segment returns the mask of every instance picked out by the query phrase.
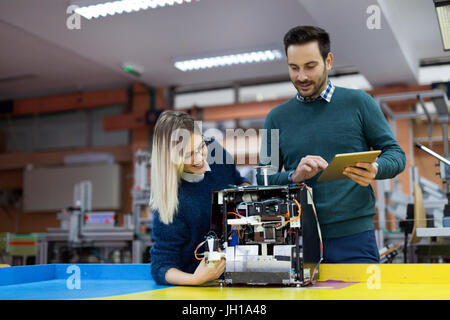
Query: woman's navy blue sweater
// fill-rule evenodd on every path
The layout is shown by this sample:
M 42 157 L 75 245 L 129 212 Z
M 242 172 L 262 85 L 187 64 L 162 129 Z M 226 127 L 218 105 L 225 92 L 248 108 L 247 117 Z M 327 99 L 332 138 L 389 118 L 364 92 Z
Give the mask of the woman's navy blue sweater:
M 168 284 L 165 279 L 165 274 L 169 268 L 176 268 L 184 272 L 193 273 L 200 262 L 194 258 L 194 251 L 198 244 L 205 240 L 205 237 L 210 230 L 212 198 L 212 191 L 225 189 L 232 185 L 239 185 L 248 181 L 242 177 L 234 164 L 220 164 L 214 163 L 210 165 L 211 171 L 205 172 L 204 179 L 196 183 L 192 183 L 182 180 L 179 186 L 178 191 L 179 206 L 172 223 L 167 225 L 162 223 L 160 220 L 158 211 L 154 211 L 152 236 L 155 242 L 151 249 L 151 273 L 155 281 L 159 284 L 164 285 Z

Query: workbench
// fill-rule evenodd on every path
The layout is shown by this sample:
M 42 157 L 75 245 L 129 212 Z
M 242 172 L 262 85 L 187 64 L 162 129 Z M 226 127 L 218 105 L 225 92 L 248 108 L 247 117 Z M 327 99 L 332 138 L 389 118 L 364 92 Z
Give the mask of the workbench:
M 198 287 L 157 285 L 151 277 L 150 264 L 52 264 L 45 265 L 20 266 L 0 268 L 0 299 L 7 300 L 107 299 L 130 300 L 310 300 L 389 300 L 430 299 L 435 300 L 450 299 L 450 264 L 382 264 L 376 265 L 354 264 L 320 264 L 319 280 L 315 285 L 307 287 L 221 286 L 214 282 Z

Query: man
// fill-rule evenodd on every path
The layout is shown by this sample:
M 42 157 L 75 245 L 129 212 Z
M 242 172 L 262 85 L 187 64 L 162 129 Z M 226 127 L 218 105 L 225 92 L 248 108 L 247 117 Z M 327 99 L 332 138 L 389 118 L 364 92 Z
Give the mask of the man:
M 279 151 L 278 172 L 268 176 L 269 184 L 282 185 L 294 183 L 304 183 L 313 188 L 313 195 L 324 241 L 324 263 L 379 263 L 379 257 L 374 231 L 373 216 L 376 212 L 374 194 L 370 184 L 375 179 L 383 179 L 392 178 L 404 170 L 406 161 L 405 155 L 395 139 L 380 109 L 371 96 L 363 91 L 334 86 L 328 78 L 333 62 L 333 55 L 330 51 L 330 42 L 328 33 L 319 27 L 302 26 L 291 29 L 284 37 L 284 42 L 290 79 L 298 92 L 295 97 L 271 110 L 265 120 L 264 129 L 268 129 L 267 141 L 262 141 L 260 165 L 267 165 L 270 158 L 271 142 L 271 129 L 279 129 Z M 336 154 L 367 151 L 371 149 L 383 151 L 374 163 L 358 163 L 356 167 L 347 167 L 343 173 L 350 179 L 320 182 L 316 182 L 320 172 L 325 169 Z M 259 184 L 263 183 L 263 176 L 258 172 L 257 179 Z M 269 155 L 266 160 L 263 155 Z

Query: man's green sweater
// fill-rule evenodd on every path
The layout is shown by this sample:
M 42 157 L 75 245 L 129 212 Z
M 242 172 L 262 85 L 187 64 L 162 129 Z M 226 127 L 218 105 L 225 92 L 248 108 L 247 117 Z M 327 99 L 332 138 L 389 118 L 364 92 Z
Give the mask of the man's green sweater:
M 330 162 L 335 154 L 373 150 L 383 150 L 377 161 L 378 165 L 377 179 L 391 179 L 404 170 L 406 162 L 405 154 L 396 141 L 381 110 L 369 94 L 365 91 L 336 87 L 329 103 L 322 99 L 311 102 L 301 102 L 295 97 L 271 110 L 265 120 L 264 129 L 268 129 L 267 141 L 263 135 L 261 151 L 260 165 L 267 165 L 264 155 L 271 156 L 271 129 L 279 129 L 279 172 L 268 176 L 268 182 L 272 185 L 284 185 L 289 183 L 288 176 L 289 172 L 296 169 L 301 159 L 308 155 L 317 155 Z M 350 179 L 321 182 L 317 182 L 318 175 L 304 182 L 313 189 L 313 196 L 318 215 L 323 237 L 328 238 L 342 237 L 373 229 L 373 216 L 375 212 L 375 197 L 371 186 L 363 187 Z M 259 184 L 263 184 L 263 178 L 258 172 L 257 179 Z M 281 171 L 284 166 L 285 171 Z

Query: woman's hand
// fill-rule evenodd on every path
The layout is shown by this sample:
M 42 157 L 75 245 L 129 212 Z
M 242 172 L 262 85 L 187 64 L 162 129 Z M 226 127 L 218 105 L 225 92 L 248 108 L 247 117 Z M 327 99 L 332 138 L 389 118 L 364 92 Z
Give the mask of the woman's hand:
M 217 262 L 213 266 L 208 266 L 205 261 L 205 259 L 202 259 L 195 271 L 193 275 L 194 284 L 198 285 L 214 280 L 218 279 L 224 271 L 227 262 L 223 259 Z

